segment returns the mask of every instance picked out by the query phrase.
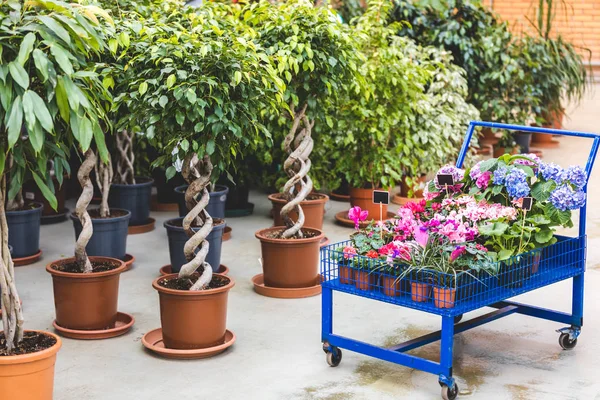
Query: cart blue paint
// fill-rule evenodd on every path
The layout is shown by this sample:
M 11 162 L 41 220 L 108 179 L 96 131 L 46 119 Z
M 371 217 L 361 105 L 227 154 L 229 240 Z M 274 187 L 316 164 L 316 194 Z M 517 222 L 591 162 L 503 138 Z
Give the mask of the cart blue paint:
M 322 302 L 322 335 L 323 349 L 327 354 L 330 365 L 337 366 L 341 360 L 341 348 L 437 375 L 442 389 L 442 398 L 455 399 L 459 391 L 452 375 L 454 335 L 513 314 L 520 314 L 569 325 L 556 331 L 560 333 L 559 343 L 565 349 L 574 348 L 583 325 L 584 280 L 586 256 L 586 205 L 580 209 L 579 232 L 577 237 L 556 236 L 558 240 L 555 244 L 517 256 L 519 268 L 505 273 L 509 275 L 510 285 L 503 283 L 500 275 L 484 281 L 466 283 L 459 288 L 457 283 L 457 298 L 452 308 L 437 308 L 431 299 L 417 302 L 411 299 L 410 290 L 406 289 L 409 278 L 402 278 L 393 295 L 389 295 L 389 288 L 385 289 L 382 284 L 385 273 L 377 273 L 376 279 L 368 277 L 369 282 L 361 282 L 362 290 L 355 280 L 349 281 L 347 276 L 339 273 L 341 268 L 352 268 L 352 263 L 344 259 L 340 248 L 352 244 L 349 240 L 321 248 Z M 338 335 L 333 333 L 333 291 L 341 292 L 442 316 L 441 330 L 386 348 Z M 572 290 L 572 309 L 571 314 L 506 300 L 518 295 L 571 278 L 573 279 Z M 585 169 L 590 177 L 600 144 L 600 135 L 591 133 L 485 122 L 471 121 L 456 165 L 462 167 L 476 127 L 554 134 L 594 139 Z M 440 363 L 405 353 L 409 351 L 440 340 Z M 456 319 L 469 312 L 488 306 L 495 310 L 467 321 L 455 323 Z M 587 183 L 584 189 L 587 195 Z

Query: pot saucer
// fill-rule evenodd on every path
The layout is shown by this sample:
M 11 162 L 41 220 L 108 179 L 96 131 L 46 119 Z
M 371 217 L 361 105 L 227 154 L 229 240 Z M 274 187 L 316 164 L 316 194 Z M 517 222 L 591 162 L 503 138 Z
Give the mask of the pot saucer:
M 418 202 L 424 199 L 422 198 L 424 197 L 416 197 L 412 198 L 406 197 L 401 196 L 400 193 L 399 193 L 392 195 L 391 201 L 392 203 L 400 205 L 405 205 L 406 203 L 413 202 Z
M 153 194 L 151 198 L 151 211 L 164 212 L 174 211 L 178 211 L 179 207 L 178 203 L 162 203 L 158 202 L 156 194 Z
M 135 261 L 135 257 L 129 254 L 126 254 L 123 260 L 122 260 L 125 264 L 128 267 L 124 270 L 126 271 L 130 270 L 132 268 L 133 264 Z
M 339 194 L 334 192 L 330 192 L 329 195 L 330 199 L 335 201 L 344 202 L 349 202 L 350 200 L 350 196 L 348 195 Z
M 353 220 L 348 218 L 348 211 L 342 211 L 335 214 L 335 218 L 337 222 L 345 226 L 352 227 L 353 229 L 355 225 Z M 359 224 L 360 228 L 366 228 L 371 221 L 372 220 L 367 220 L 369 221 L 361 221 Z M 388 211 L 387 213 L 386 220 L 393 218 L 396 214 L 394 212 Z
M 147 333 L 142 338 L 142 342 L 144 347 L 162 357 L 174 359 L 199 359 L 212 357 L 223 352 L 235 343 L 236 337 L 232 331 L 226 329 L 225 337 L 225 341 L 223 344 L 207 348 L 182 350 L 180 349 L 170 349 L 165 347 L 163 341 L 162 329 L 158 328 Z
M 297 298 L 303 298 L 315 296 L 320 294 L 322 289 L 320 283 L 313 286 L 302 288 L 279 288 L 266 286 L 264 283 L 264 279 L 263 274 L 258 274 L 251 279 L 254 286 L 254 290 L 259 294 L 267 297 L 292 299 Z
M 75 330 L 61 327 L 53 320 L 53 326 L 55 329 L 61 336 L 73 339 L 90 340 L 106 339 L 120 336 L 128 332 L 135 322 L 135 318 L 130 314 L 118 312 L 115 327 L 113 328 L 102 330 Z
M 531 142 L 531 146 L 535 148 L 555 148 L 560 146 L 560 141 L 559 141 L 555 139 L 551 139 L 551 140 L 543 142 Z
M 324 236 L 320 243 L 320 247 L 322 247 L 327 246 L 330 242 L 329 238 L 325 236 L 325 238 Z
M 41 248 L 38 252 L 33 255 L 19 258 L 14 258 L 12 259 L 14 264 L 14 266 L 23 266 L 31 264 L 37 261 L 41 258 L 42 252 Z
M 231 239 L 232 233 L 232 228 L 228 226 L 226 226 L 223 231 L 222 240 L 222 241 L 226 241 L 230 239 Z
M 172 271 L 171 264 L 169 264 L 162 267 L 161 267 L 159 271 L 161 276 L 163 276 L 168 275 L 173 273 Z M 224 275 L 228 275 L 229 271 L 228 267 L 222 264 L 220 264 L 219 269 L 214 272 L 220 274 Z
M 226 218 L 235 217 L 240 217 L 247 216 L 252 214 L 254 210 L 254 204 L 249 202 L 244 206 L 242 208 L 236 209 L 226 209 L 225 212 L 225 216 Z
M 69 209 L 68 208 L 64 208 L 61 212 L 56 214 L 43 216 L 41 218 L 41 225 L 46 225 L 58 223 L 65 221 L 69 213 Z
M 155 229 L 155 222 L 156 222 L 154 218 L 148 218 L 148 219 L 145 224 L 139 225 L 130 225 L 128 228 L 128 234 L 140 234 L 144 233 L 149 232 Z

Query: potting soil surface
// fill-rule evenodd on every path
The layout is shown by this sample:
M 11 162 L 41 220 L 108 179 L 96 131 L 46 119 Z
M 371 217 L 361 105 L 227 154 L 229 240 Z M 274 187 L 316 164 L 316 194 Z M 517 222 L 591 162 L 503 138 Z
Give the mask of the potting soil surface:
M 0 357 L 5 356 L 29 354 L 45 350 L 56 344 L 56 340 L 54 337 L 44 334 L 36 332 L 25 332 L 22 342 L 18 346 L 14 348 L 12 354 L 8 354 L 6 347 L 6 339 L 4 334 L 0 334 Z
M 119 268 L 120 264 L 113 263 L 109 262 L 92 262 L 92 273 L 97 273 L 109 271 Z M 52 265 L 53 270 L 54 269 L 61 272 L 74 273 L 83 273 L 75 261 L 71 263 L 56 264 Z
M 166 279 L 159 281 L 159 285 L 169 289 L 188 291 L 199 278 L 199 274 L 195 274 L 188 278 L 176 278 Z M 214 275 L 211 281 L 206 289 L 214 289 L 225 286 L 231 281 L 227 278 Z

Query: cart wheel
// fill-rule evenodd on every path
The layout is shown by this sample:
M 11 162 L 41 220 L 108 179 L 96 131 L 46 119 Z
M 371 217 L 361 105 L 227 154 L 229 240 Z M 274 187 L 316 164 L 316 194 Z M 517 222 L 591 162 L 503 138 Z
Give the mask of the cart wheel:
M 443 384 L 442 383 L 441 395 L 444 400 L 453 400 L 457 398 L 458 396 L 459 388 L 458 390 L 458 386 L 455 382 L 451 389 L 447 385 Z
M 572 340 L 570 339 L 570 335 L 567 333 L 562 333 L 559 337 L 559 343 L 561 347 L 565 350 L 570 350 L 576 347 L 577 342 L 577 338 Z
M 332 367 L 337 367 L 340 363 L 342 359 L 342 350 L 334 346 L 332 346 L 332 351 L 327 353 L 326 358 L 328 365 Z
M 462 319 L 463 318 L 463 314 L 461 314 L 454 317 L 454 322 L 455 324 L 459 323 Z

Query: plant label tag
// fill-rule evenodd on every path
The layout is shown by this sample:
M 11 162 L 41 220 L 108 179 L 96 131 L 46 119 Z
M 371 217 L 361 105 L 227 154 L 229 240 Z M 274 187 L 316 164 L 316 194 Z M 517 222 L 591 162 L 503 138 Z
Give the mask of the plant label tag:
M 373 203 L 378 204 L 382 204 L 386 205 L 389 204 L 389 192 L 385 191 L 380 191 L 374 190 L 373 193 Z
M 454 179 L 452 174 L 439 174 L 437 175 L 438 185 L 441 186 L 453 186 L 454 184 Z
M 34 200 L 35 198 L 35 194 L 32 192 L 25 192 L 25 196 L 24 197 L 28 200 Z
M 532 209 L 533 199 L 532 197 L 526 197 L 522 199 L 522 203 L 521 208 L 524 210 L 529 211 Z

